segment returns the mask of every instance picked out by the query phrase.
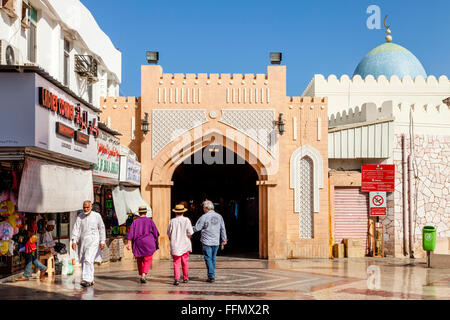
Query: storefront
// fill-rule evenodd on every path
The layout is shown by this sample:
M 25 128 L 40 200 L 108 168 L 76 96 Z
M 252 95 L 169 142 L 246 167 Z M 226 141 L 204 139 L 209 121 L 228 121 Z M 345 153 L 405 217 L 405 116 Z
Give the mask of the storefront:
M 111 248 L 114 244 L 115 240 L 119 240 L 123 242 L 124 230 L 120 230 L 114 206 L 112 195 L 112 190 L 119 185 L 120 152 L 119 154 L 120 141 L 117 137 L 122 134 L 108 127 L 103 123 L 99 121 L 99 135 L 97 141 L 97 162 L 94 166 L 93 172 L 94 196 L 93 210 L 100 213 L 103 219 L 107 236 L 106 245 L 103 251 L 102 258 L 102 262 L 107 262 L 111 260 Z M 113 259 L 116 256 L 121 257 L 121 255 L 114 254 Z
M 54 240 L 63 243 L 69 252 L 70 244 L 70 233 L 73 221 L 85 200 L 93 200 L 92 166 L 96 163 L 97 157 L 98 115 L 100 110 L 81 99 L 74 93 L 37 67 L 4 68 L 0 66 L 0 93 L 5 116 L 0 117 L 0 174 L 5 177 L 1 184 L 0 199 L 2 250 L 0 260 L 1 275 L 6 276 L 24 269 L 24 244 L 31 235 L 43 232 L 46 220 L 56 220 L 56 227 L 53 232 Z
M 113 199 L 119 225 L 126 224 L 128 228 L 130 224 L 129 218 L 131 214 L 136 214 L 140 206 L 146 206 L 148 211 L 147 216 L 152 218 L 152 210 L 150 206 L 142 197 L 140 189 L 141 181 L 141 164 L 137 161 L 137 157 L 135 153 L 125 146 L 121 145 L 120 148 L 120 171 L 119 180 L 120 184 L 113 191 Z

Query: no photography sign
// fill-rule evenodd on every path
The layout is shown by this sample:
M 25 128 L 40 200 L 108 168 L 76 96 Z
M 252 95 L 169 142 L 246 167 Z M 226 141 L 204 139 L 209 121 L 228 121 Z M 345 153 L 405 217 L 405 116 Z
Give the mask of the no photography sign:
M 385 216 L 387 215 L 386 196 L 386 192 L 370 192 L 370 197 L 369 195 L 370 201 L 370 216 Z

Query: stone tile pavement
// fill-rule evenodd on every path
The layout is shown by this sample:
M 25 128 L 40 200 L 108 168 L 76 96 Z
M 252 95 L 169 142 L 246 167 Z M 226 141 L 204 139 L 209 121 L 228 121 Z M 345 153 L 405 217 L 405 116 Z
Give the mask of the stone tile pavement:
M 5 300 L 127 300 L 352 300 L 450 300 L 450 268 L 428 269 L 424 260 L 386 258 L 334 259 L 263 260 L 244 258 L 219 256 L 217 260 L 216 282 L 211 284 L 206 282 L 206 269 L 202 256 L 192 255 L 190 261 L 190 281 L 177 287 L 173 285 L 173 271 L 171 261 L 154 261 L 147 284 L 139 284 L 136 266 L 134 260 L 124 260 L 96 267 L 95 286 L 83 289 L 80 285 L 80 268 L 75 268 L 74 276 L 57 276 L 42 280 L 34 279 L 27 282 L 16 282 L 12 279 L 0 285 L 0 296 Z

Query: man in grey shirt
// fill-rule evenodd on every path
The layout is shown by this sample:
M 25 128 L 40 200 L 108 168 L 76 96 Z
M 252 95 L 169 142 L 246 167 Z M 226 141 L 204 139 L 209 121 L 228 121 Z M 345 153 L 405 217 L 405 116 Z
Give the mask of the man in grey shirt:
M 199 219 L 193 228 L 195 232 L 201 231 L 201 237 L 202 249 L 208 273 L 208 278 L 207 282 L 215 282 L 215 275 L 216 257 L 219 245 L 227 245 L 227 238 L 225 226 L 222 216 L 214 211 L 214 206 L 212 202 L 207 200 L 202 203 L 204 214 Z

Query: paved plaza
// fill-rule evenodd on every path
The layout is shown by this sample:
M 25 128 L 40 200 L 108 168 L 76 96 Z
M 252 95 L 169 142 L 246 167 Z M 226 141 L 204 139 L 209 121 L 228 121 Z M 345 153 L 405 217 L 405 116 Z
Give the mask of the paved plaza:
M 96 267 L 95 287 L 85 288 L 80 287 L 80 268 L 75 268 L 74 276 L 59 276 L 47 278 L 43 280 L 33 279 L 27 282 L 13 282 L 11 278 L 0 285 L 0 295 L 2 299 L 27 300 L 46 299 L 57 300 L 266 300 L 411 300 L 450 300 L 450 268 L 428 269 L 424 259 L 365 258 L 357 259 L 318 259 L 278 260 L 272 261 L 244 258 L 219 256 L 217 261 L 216 282 L 211 284 L 206 282 L 206 268 L 201 255 L 192 255 L 190 261 L 190 281 L 177 287 L 173 285 L 173 273 L 171 261 L 154 261 L 146 284 L 139 284 L 136 265 L 132 260 L 123 260 Z

